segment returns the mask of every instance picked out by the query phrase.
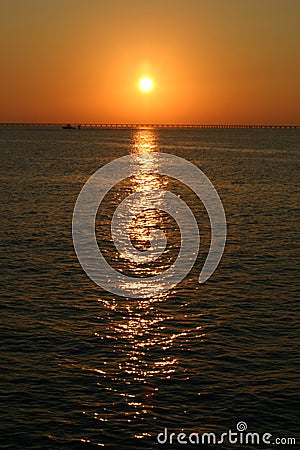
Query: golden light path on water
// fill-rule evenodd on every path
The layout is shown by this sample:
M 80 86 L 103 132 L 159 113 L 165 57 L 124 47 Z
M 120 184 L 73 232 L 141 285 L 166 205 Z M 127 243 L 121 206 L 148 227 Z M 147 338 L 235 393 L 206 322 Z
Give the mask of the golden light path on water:
M 98 317 L 102 323 L 101 330 L 95 334 L 101 342 L 100 353 L 104 351 L 110 355 L 96 368 L 83 368 L 87 370 L 93 372 L 99 376 L 98 386 L 110 394 L 109 400 L 110 404 L 103 405 L 103 413 L 95 411 L 92 417 L 102 423 L 108 420 L 107 410 L 119 408 L 119 414 L 129 422 L 136 420 L 143 420 L 153 408 L 152 396 L 159 395 L 158 391 L 157 380 L 171 380 L 172 376 L 178 367 L 178 358 L 173 355 L 171 350 L 175 342 L 180 348 L 183 342 L 188 342 L 190 333 L 196 338 L 202 338 L 201 327 L 176 326 L 175 318 L 168 304 L 170 292 L 144 299 L 120 298 L 109 294 L 98 299 L 104 311 L 104 317 Z M 127 192 L 148 192 L 154 189 L 168 189 L 168 180 L 156 174 L 157 161 L 151 153 L 159 150 L 156 133 L 148 129 L 136 130 L 133 139 L 131 153 L 137 156 L 145 169 L 144 173 L 131 178 L 127 187 Z M 132 243 L 140 250 L 148 249 L 150 230 L 163 229 L 165 217 L 159 208 L 147 210 L 147 205 L 142 196 L 140 200 L 146 211 L 132 222 L 130 233 Z M 169 249 L 170 254 L 157 266 L 146 265 L 139 266 L 134 262 L 128 264 L 136 276 L 152 276 L 166 269 L 174 257 Z M 151 435 L 147 432 L 134 434 L 134 438 L 143 438 Z M 180 315 L 183 321 L 189 323 L 189 319 L 182 311 Z M 183 311 L 185 305 L 181 305 Z M 168 231 L 172 230 L 169 225 Z
M 146 195 L 155 189 L 167 189 L 167 182 L 162 180 L 156 173 L 157 166 L 157 162 L 151 153 L 158 151 L 157 138 L 156 133 L 148 129 L 145 129 L 137 131 L 134 135 L 131 153 L 137 157 L 142 166 L 144 173 L 137 175 L 132 178 L 131 193 L 138 192 L 146 194 L 139 199 L 139 205 L 145 209 L 145 214 L 141 214 L 137 216 L 135 221 L 133 221 L 131 231 L 131 240 L 137 244 L 140 250 L 146 250 L 149 242 L 149 232 L 158 228 L 162 225 L 161 216 L 159 212 L 160 202 L 157 203 L 157 209 L 149 208 L 148 201 Z M 154 271 L 144 275 L 146 276 L 155 275 Z

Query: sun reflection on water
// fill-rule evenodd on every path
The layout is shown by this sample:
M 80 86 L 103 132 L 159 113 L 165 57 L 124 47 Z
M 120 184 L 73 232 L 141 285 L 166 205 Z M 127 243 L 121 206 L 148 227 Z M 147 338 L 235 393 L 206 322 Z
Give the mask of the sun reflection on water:
M 155 375 L 169 376 L 174 372 L 177 362 L 176 358 L 166 356 L 149 362 L 146 353 L 150 347 L 161 346 L 167 348 L 171 341 L 163 335 L 164 328 L 163 323 L 170 318 L 158 312 L 157 305 L 167 299 L 169 294 L 167 293 L 147 299 L 129 299 L 121 308 L 123 312 L 119 320 L 115 320 L 111 314 L 106 337 L 122 345 L 118 350 L 126 354 L 126 358 L 118 366 L 119 371 L 125 374 L 134 376 L 135 380 L 145 381 Z M 131 192 L 148 192 L 154 189 L 166 189 L 168 181 L 156 174 L 158 161 L 152 153 L 159 151 L 156 132 L 148 129 L 142 129 L 136 131 L 133 137 L 131 152 L 135 155 L 143 169 L 143 173 L 131 178 Z M 149 239 L 149 231 L 162 228 L 162 215 L 159 209 L 159 201 L 156 209 L 146 210 L 144 214 L 139 215 L 132 223 L 130 232 L 132 242 L 141 250 L 146 250 Z M 112 313 L 119 309 L 118 300 L 101 300 L 104 307 Z M 143 267 L 142 272 L 143 276 L 152 276 L 159 272 L 157 268 Z M 147 209 L 147 199 L 141 195 L 140 202 L 143 207 Z M 133 264 L 136 274 L 140 269 Z
M 164 188 L 168 182 L 162 183 L 161 178 L 156 173 L 157 163 L 156 157 L 151 153 L 159 151 L 156 133 L 152 130 L 146 129 L 139 130 L 134 134 L 131 152 L 136 158 L 142 166 L 144 173 L 135 176 L 133 180 L 132 189 L 138 192 L 140 191 L 147 192 L 155 189 Z
M 102 354 L 100 367 L 84 370 L 91 370 L 98 378 L 98 386 L 109 395 L 106 397 L 107 405 L 101 411 L 94 412 L 94 419 L 101 421 L 112 418 L 107 412 L 106 408 L 119 411 L 125 421 L 142 420 L 149 414 L 155 417 L 153 410 L 159 389 L 159 383 L 163 381 L 172 380 L 172 376 L 179 368 L 178 347 L 193 337 L 202 338 L 201 325 L 197 329 L 184 326 L 178 326 L 175 315 L 167 302 L 171 296 L 170 291 L 150 298 L 120 298 L 107 294 L 98 300 L 101 307 L 101 314 L 98 318 L 99 322 L 99 331 L 94 334 L 100 341 Z M 142 206 L 147 208 L 147 197 L 143 197 L 143 193 L 148 193 L 155 189 L 168 189 L 168 180 L 156 174 L 158 161 L 153 152 L 159 151 L 156 132 L 148 129 L 135 131 L 131 151 L 143 168 L 143 173 L 131 178 L 125 192 L 142 192 L 139 200 Z M 165 217 L 159 207 L 159 200 L 156 208 L 148 209 L 133 220 L 130 227 L 130 236 L 132 244 L 140 250 L 147 250 L 149 246 L 149 234 L 152 230 L 163 229 Z M 165 265 L 169 263 L 168 256 L 159 267 L 146 264 L 139 265 L 135 262 L 128 262 L 130 269 L 134 271 L 135 276 L 150 277 L 166 269 Z M 150 435 L 146 432 L 134 436 L 140 439 Z M 189 325 L 189 318 L 182 315 L 183 320 Z M 174 232 L 169 223 L 169 232 Z
M 158 175 L 159 161 L 156 154 L 159 150 L 156 131 L 148 129 L 140 129 L 135 132 L 132 141 L 131 151 L 133 158 L 133 164 L 141 169 L 139 173 L 132 177 L 126 186 L 127 196 L 137 194 L 134 201 L 129 208 L 131 219 L 129 223 L 127 210 L 121 212 L 115 231 L 117 237 L 123 248 L 116 253 L 116 259 L 122 257 L 122 264 L 118 271 L 131 270 L 130 275 L 136 278 L 130 285 L 132 291 L 141 289 L 141 285 L 148 281 L 151 286 L 152 278 L 161 273 L 167 268 L 165 264 L 146 266 L 146 263 L 155 261 L 162 255 L 167 256 L 167 251 L 164 255 L 166 237 L 164 220 L 166 215 L 163 211 L 163 191 L 168 189 L 168 178 Z M 155 238 L 156 247 L 151 247 L 151 238 Z M 124 200 L 120 192 L 119 200 Z M 124 233 L 125 229 L 129 233 Z M 129 234 L 130 239 L 126 238 Z
M 157 134 L 153 130 L 145 128 L 146 129 L 140 129 L 135 132 L 133 137 L 133 141 L 131 151 L 131 153 L 136 153 L 140 154 L 143 153 L 147 153 L 155 151 L 159 151 L 158 146 L 157 138 Z

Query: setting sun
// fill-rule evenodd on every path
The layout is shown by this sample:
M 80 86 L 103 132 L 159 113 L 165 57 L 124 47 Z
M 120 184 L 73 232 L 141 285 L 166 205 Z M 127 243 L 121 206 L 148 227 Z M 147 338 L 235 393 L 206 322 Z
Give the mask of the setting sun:
M 142 78 L 139 83 L 139 86 L 142 91 L 147 92 L 151 91 L 153 88 L 153 81 L 149 78 Z

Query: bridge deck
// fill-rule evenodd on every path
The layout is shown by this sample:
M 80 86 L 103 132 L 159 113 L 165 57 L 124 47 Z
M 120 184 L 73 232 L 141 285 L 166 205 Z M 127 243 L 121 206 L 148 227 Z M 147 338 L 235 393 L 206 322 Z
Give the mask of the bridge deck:
M 136 124 L 124 123 L 120 124 L 104 123 L 71 123 L 70 125 L 77 128 L 79 124 L 81 129 L 138 129 L 142 128 L 175 129 L 173 128 L 182 129 L 196 129 L 194 128 L 203 129 L 259 129 L 299 129 L 300 125 L 264 125 L 254 124 L 250 125 L 240 124 L 145 124 Z M 61 127 L 67 125 L 60 123 L 0 123 L 0 126 L 26 126 L 30 127 L 45 126 L 54 126 Z

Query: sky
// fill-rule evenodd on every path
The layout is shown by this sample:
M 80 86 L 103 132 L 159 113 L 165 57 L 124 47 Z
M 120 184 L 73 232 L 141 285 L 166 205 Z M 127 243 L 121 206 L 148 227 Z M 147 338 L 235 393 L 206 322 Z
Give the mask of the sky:
M 106 0 L 0 0 L 0 122 L 118 123 L 255 124 L 300 124 L 300 0 Z M 153 89 L 146 93 L 139 88 L 139 79 L 149 77 L 153 83 Z

